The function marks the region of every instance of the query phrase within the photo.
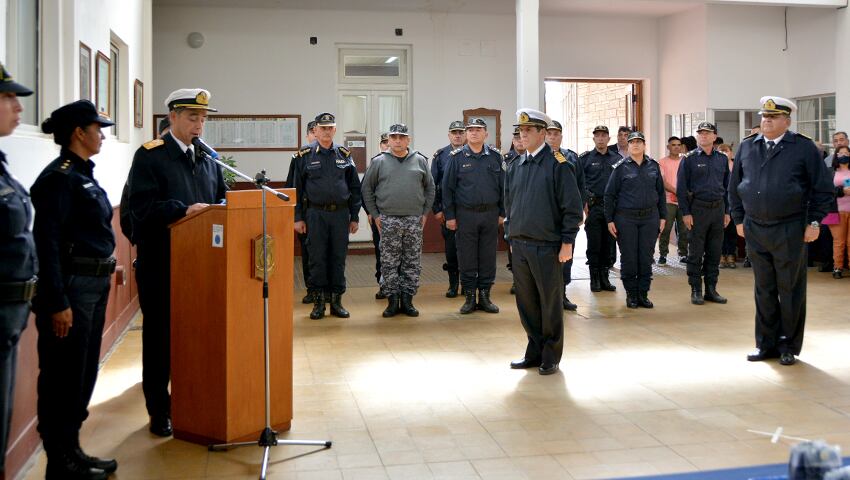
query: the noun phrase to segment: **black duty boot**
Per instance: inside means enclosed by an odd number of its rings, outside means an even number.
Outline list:
[[[301,300],[302,304],[309,304],[314,303],[315,297],[314,299],[314,294],[312,291],[308,291],[306,295]]]
[[[604,268],[600,270],[600,283],[602,290],[607,291],[616,291],[616,287],[610,282],[609,277],[609,268]]]
[[[646,291],[641,291],[638,296],[638,304],[640,307],[647,308],[653,308],[654,306],[652,302],[648,299],[648,292]]]
[[[468,291],[465,290],[465,303],[461,306],[460,311],[461,314],[470,314],[476,310],[476,295],[474,290]]]
[[[565,293],[563,296],[563,309],[565,310],[572,311],[576,311],[577,309],[577,305],[569,300]]]
[[[392,317],[396,315],[399,311],[399,296],[396,294],[390,294],[387,298],[388,302],[388,306],[384,311],[382,315],[386,318]]]
[[[478,300],[477,307],[487,313],[499,313],[499,309],[490,299],[490,287],[487,288],[479,289],[479,296]]]
[[[453,298],[457,297],[458,293],[459,273],[457,272],[448,272],[449,280],[449,287],[445,294],[446,298]]]
[[[66,450],[61,452],[52,452],[48,455],[48,459],[45,477],[46,480],[106,480],[110,474],[102,469],[90,467],[77,457],[73,450]]]
[[[701,286],[697,285],[691,285],[691,303],[695,305],[703,305],[704,301]]]
[[[331,314],[340,318],[350,318],[350,313],[341,305],[341,298],[342,294],[338,293],[332,293],[330,303],[330,310]]]
[[[118,465],[116,459],[103,459],[87,455],[77,443],[77,445],[72,452],[82,464],[90,468],[99,469],[108,474],[114,473],[117,469]]]
[[[639,307],[638,293],[634,291],[627,291],[626,304],[627,308],[635,309]]]
[[[324,317],[325,313],[325,308],[326,300],[323,292],[314,292],[314,305],[313,309],[310,314],[310,319],[320,319]]]
[[[513,295],[517,294],[516,293],[516,287],[515,283],[512,283],[510,290],[510,294]]]
[[[413,317],[419,317],[419,312],[414,306],[412,302],[413,295],[402,293],[400,303],[400,310],[408,316]]]
[[[727,299],[718,294],[716,290],[716,285],[705,284],[705,291],[704,300],[707,301],[716,303],[723,304],[727,303]]]
[[[602,290],[600,276],[600,270],[596,268],[591,268],[589,274],[590,272],[590,288],[592,292],[599,292]]]

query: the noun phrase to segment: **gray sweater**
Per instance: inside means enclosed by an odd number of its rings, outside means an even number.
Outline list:
[[[408,151],[408,155],[402,160],[388,152],[381,154],[373,159],[364,176],[361,188],[365,207],[368,213],[374,217],[380,214],[391,216],[403,216],[424,215],[431,209],[435,194],[435,185],[428,167],[427,158],[416,151]]]

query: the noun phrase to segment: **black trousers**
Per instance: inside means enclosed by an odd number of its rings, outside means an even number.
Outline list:
[[[168,388],[170,374],[170,245],[154,244],[139,244],[136,273],[140,305],[143,315],[142,346],[142,385],[148,414],[153,417],[170,416],[171,404]]]
[[[833,264],[833,240],[831,232],[828,225],[821,225],[818,238],[813,242],[807,244],[809,260],[813,262],[819,262],[823,264],[829,265]]]
[[[562,263],[562,274],[564,287],[568,286],[571,282],[572,278],[571,277],[571,272],[573,264],[573,260],[572,258],[566,262]],[[572,245],[573,254],[575,254],[575,242]]]
[[[619,212],[615,213],[614,222],[617,229],[621,260],[621,280],[627,292],[647,292],[650,288],[652,276],[652,266],[655,244],[659,234],[660,221],[657,211],[648,216],[642,217],[637,217],[625,214]]]
[[[307,239],[307,234],[297,234],[301,249],[301,255],[302,269],[305,285],[308,291],[312,290],[310,282],[309,271],[309,254],[306,243]]]
[[[584,228],[587,239],[587,249],[586,253],[588,264],[591,270],[599,268],[610,268],[614,263],[613,259],[616,257],[616,240],[608,230],[604,214],[604,207],[602,203],[597,203],[589,208]]]
[[[747,251],[754,273],[754,291],[756,307],[755,328],[756,346],[761,349],[775,349],[782,353],[799,354],[802,346],[806,312],[807,262],[806,245],[803,239],[806,226],[802,220],[770,225],[760,225],[745,217],[744,230],[747,241]]]
[[[333,211],[326,211],[308,207],[306,218],[307,228],[307,247],[309,254],[310,285],[316,290],[328,293],[344,293],[346,289],[345,268],[349,238],[349,231],[350,215],[348,209],[340,209]]]
[[[450,230],[446,228],[445,224],[441,224],[441,232],[444,239],[445,249],[445,254],[446,262],[443,266],[443,270],[451,273],[455,273],[459,272],[459,267],[456,240],[456,231]]]
[[[726,228],[724,230],[723,242],[722,244],[721,255],[727,256],[728,255],[734,255],[737,259],[737,245],[738,239],[737,230],[734,222],[730,221]]]
[[[75,446],[79,440],[78,435],[83,422],[88,416],[88,406],[96,383],[106,308],[110,287],[110,276],[99,277],[71,275],[65,278],[66,291],[73,317],[73,323],[66,337],[60,338],[55,335],[50,314],[37,314],[36,325],[39,332],[37,346],[40,370],[37,383],[38,398],[37,402],[38,428],[48,454]]]
[[[380,286],[381,282],[381,271],[380,248],[380,232],[377,227],[373,219],[370,225],[372,233],[372,241],[374,246],[376,263],[375,264],[375,275],[376,281]]]
[[[692,203],[691,212],[693,219],[693,225],[688,234],[688,250],[687,271],[690,286],[702,286],[702,279],[704,275],[705,285],[717,285],[719,273],[719,265],[724,233],[724,209],[722,200],[718,206],[709,207],[696,201]]]
[[[461,284],[467,292],[489,288],[494,284],[496,273],[496,258],[499,226],[498,221],[499,216],[497,208],[482,212],[469,210],[458,207],[456,216],[457,224],[457,229],[454,236],[456,242],[458,265],[460,273]]]
[[[561,267],[558,257],[560,246],[546,246],[534,245],[514,239],[512,240],[513,258],[512,264],[514,280],[516,285],[516,301],[520,319],[527,335],[528,342],[524,358],[533,361],[540,360],[544,363],[559,363],[562,356],[564,335],[562,297],[564,290]]]
[[[0,303],[0,453],[0,478],[4,470],[6,450],[13,404],[18,345],[21,335],[27,324],[31,304],[27,302],[15,302],[13,303]]]

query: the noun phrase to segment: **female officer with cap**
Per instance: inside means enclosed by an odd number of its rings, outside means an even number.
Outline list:
[[[628,137],[628,157],[622,159],[615,165],[606,187],[604,201],[605,216],[609,231],[617,239],[621,253],[621,278],[627,293],[627,308],[652,308],[653,304],[648,298],[652,273],[652,264],[655,242],[664,226],[666,217],[666,198],[660,168],[657,162],[646,155],[645,136],[640,132],[632,132]]]
[[[61,146],[60,156],[44,169],[32,187],[31,194],[35,210],[34,235],[41,266],[39,288],[34,301],[39,338],[38,347],[40,372],[38,380],[38,427],[48,459],[46,479],[103,479],[117,469],[117,461],[89,457],[80,448],[79,431],[88,414],[87,409],[96,380],[111,274],[115,269],[115,237],[111,226],[112,208],[108,197],[93,176],[94,163],[89,159],[100,151],[103,138],[101,128],[115,124],[99,114],[91,101],[80,100],[57,109],[42,124],[43,132],[54,135],[54,142]]]
[[[11,416],[17,354],[17,345],[22,332],[26,326],[30,308],[29,302],[35,290],[37,266],[35,247],[30,229],[31,213],[27,191],[7,170],[5,154],[0,150],[0,477],[4,476],[5,456]],[[11,135],[20,121],[20,115],[23,109],[18,98],[31,95],[33,91],[15,82],[0,63],[0,137]]]

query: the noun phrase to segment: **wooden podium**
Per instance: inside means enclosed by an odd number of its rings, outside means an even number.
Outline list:
[[[262,281],[262,192],[257,190],[227,192],[227,206],[214,205],[171,224],[171,384],[174,437],[195,443],[210,444],[256,439],[265,426],[264,381],[264,335]],[[267,193],[267,233],[272,239],[269,248],[273,269],[269,276],[269,315],[271,424],[276,431],[289,431],[292,417],[292,369],[293,221],[296,198],[294,189],[282,189],[291,198],[287,203]]]

